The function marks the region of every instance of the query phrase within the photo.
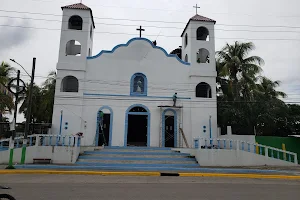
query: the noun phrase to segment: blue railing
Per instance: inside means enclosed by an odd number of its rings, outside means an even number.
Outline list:
[[[238,150],[245,151],[257,154],[271,158],[278,159],[293,163],[298,164],[297,158],[297,154],[293,152],[286,151],[281,149],[275,148],[268,146],[257,144],[247,142],[243,141],[227,139],[220,139],[200,138],[194,138],[194,142],[193,145],[194,148],[203,149],[219,149],[234,150]]]
[[[75,146],[79,147],[81,144],[81,138],[77,136],[71,135],[62,135],[64,136],[58,135],[30,135],[28,137],[26,146],[64,146],[71,147]],[[3,150],[7,150],[11,141],[10,137],[9,139],[4,139],[0,140],[0,151]],[[23,141],[24,137],[16,137],[14,140],[14,148],[21,148],[23,145]]]

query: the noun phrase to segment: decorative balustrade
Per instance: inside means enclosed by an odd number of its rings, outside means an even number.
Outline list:
[[[36,135],[29,135],[27,141],[27,146],[65,146],[72,147],[76,145],[78,148],[81,144],[81,137],[76,136],[72,135],[40,135],[34,134]],[[8,139],[4,139],[0,140],[0,151],[2,150],[6,150],[9,148],[9,144],[11,140],[9,137]],[[23,136],[21,137],[15,137],[14,142],[14,147],[17,148],[21,148],[23,145],[23,141],[24,137]]]
[[[232,150],[245,151],[249,152],[276,159],[278,159],[298,164],[297,155],[296,153],[287,151],[281,149],[275,148],[268,146],[246,142],[245,141],[226,139],[222,139],[216,138],[218,139],[200,138],[194,138],[193,147],[199,149],[221,149]]]

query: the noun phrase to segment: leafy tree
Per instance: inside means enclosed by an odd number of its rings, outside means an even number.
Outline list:
[[[55,82],[56,75],[55,71],[53,71],[49,73],[48,77],[41,87],[40,87],[36,85],[33,86],[31,116],[31,122],[38,123],[50,123],[52,119],[53,107],[54,102],[55,86],[56,80]],[[23,102],[19,110],[19,112],[24,114],[26,117],[28,103],[29,99],[28,100],[29,89],[27,89],[25,94],[23,98],[20,98],[20,102]],[[29,88],[29,86],[26,87]]]
[[[14,70],[15,69],[8,64],[9,63],[2,62],[0,65],[0,83],[1,87],[5,87],[11,78],[12,73]],[[13,100],[10,96],[3,93],[0,93],[0,122],[4,120],[3,115],[4,112],[8,110],[9,111],[11,111],[13,108],[14,107]]]

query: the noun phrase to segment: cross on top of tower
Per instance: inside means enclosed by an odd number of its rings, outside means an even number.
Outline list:
[[[197,12],[198,8],[199,8],[201,7],[196,4],[197,5],[192,7],[195,8],[196,8],[196,14],[199,14]]]
[[[142,31],[145,31],[145,29],[142,29],[142,26],[140,26],[139,29],[135,29],[140,32],[140,37],[141,39]]]

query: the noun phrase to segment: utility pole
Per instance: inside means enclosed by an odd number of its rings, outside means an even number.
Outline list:
[[[29,128],[31,120],[32,100],[33,86],[34,82],[35,70],[36,59],[35,57],[33,58],[32,69],[31,80],[29,90],[29,94],[28,98],[29,98],[27,106],[26,120],[25,127],[25,131],[24,136],[22,149],[21,164],[23,164],[25,163],[26,153],[27,141],[29,130]]]
[[[12,136],[10,141],[9,150],[10,148],[9,160],[9,164],[7,168],[8,169],[14,169],[13,164],[14,145],[14,140],[16,132],[16,122],[17,114],[18,98],[20,91],[20,70],[18,70],[17,73],[17,78],[12,80],[9,84],[8,86],[11,91],[13,87],[16,87],[15,98],[14,116],[13,121],[13,127],[14,125],[12,132]],[[17,84],[15,85],[11,84],[13,83],[12,81],[15,80],[17,81]]]

